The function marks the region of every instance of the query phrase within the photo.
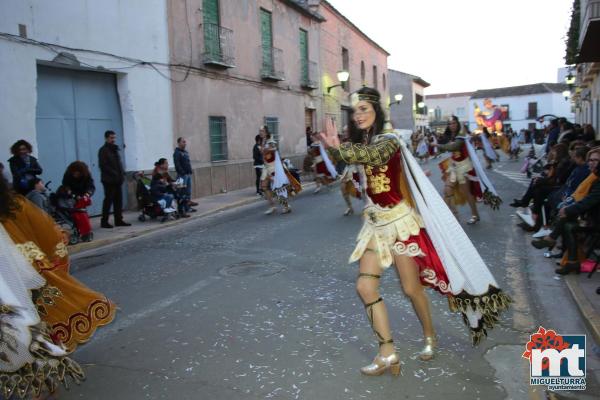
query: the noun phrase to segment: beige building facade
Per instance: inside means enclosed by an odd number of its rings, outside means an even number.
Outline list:
[[[323,18],[295,1],[269,0],[191,0],[185,1],[169,0],[168,5],[171,48],[171,63],[180,65],[172,74],[173,120],[173,147],[178,137],[185,137],[188,141],[188,149],[194,170],[193,195],[199,197],[247,187],[254,185],[254,170],[252,166],[252,149],[261,125],[267,125],[278,140],[281,154],[298,163],[306,152],[305,128],[315,122],[322,104],[319,86],[319,28]]]
[[[321,83],[323,98],[323,114],[336,120],[340,131],[347,122],[348,114],[350,107],[349,94],[365,86],[373,87],[379,90],[382,96],[382,104],[389,104],[389,97],[387,60],[389,53],[371,39],[327,1],[319,1],[317,11],[326,20],[320,24],[320,63],[322,72]],[[342,70],[349,71],[349,79],[344,85],[333,88],[328,92],[329,87],[339,84],[337,72]]]

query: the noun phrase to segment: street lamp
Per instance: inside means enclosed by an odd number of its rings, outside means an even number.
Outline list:
[[[399,93],[399,94],[394,95],[394,101],[390,103],[390,106],[394,104],[398,104],[402,101],[403,97],[403,94]]]
[[[418,108],[423,108],[425,107],[425,103],[421,101],[421,103],[420,101],[417,105]]]
[[[566,90],[562,92],[563,97],[564,95],[565,100],[568,100],[571,95],[571,94],[570,90]]]
[[[565,83],[570,86],[571,86],[575,83],[576,77],[572,75],[572,74],[570,71],[569,73],[565,78]]]
[[[348,71],[342,70],[337,72],[337,76],[338,80],[341,83],[331,86],[327,87],[327,93],[329,94],[331,90],[332,89],[336,87],[341,86],[346,82],[348,81],[350,75]]]

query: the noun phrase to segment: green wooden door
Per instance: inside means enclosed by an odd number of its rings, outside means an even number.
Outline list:
[[[206,55],[213,61],[221,61],[222,55],[221,56],[220,37],[220,28],[219,24],[220,20],[219,15],[219,0],[203,0],[203,21],[204,29],[205,51]]]
[[[307,85],[309,81],[308,55],[308,35],[307,31],[300,29],[300,50],[301,72],[301,82],[303,85]]]
[[[262,67],[262,74],[272,76],[273,74],[273,61],[272,38],[272,17],[271,13],[262,9],[260,10],[261,34],[262,56],[263,60]]]

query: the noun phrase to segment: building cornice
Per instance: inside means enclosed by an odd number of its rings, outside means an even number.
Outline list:
[[[378,44],[361,30],[353,23],[338,10],[330,3],[325,0],[321,0],[321,4],[325,6],[330,9],[330,11],[337,15],[341,19],[357,33],[370,43],[388,56],[392,55]]]

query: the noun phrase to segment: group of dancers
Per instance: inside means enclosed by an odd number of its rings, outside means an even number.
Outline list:
[[[404,141],[396,134],[384,129],[385,116],[377,89],[363,87],[351,96],[353,115],[345,140],[341,143],[333,120],[327,121],[325,131],[319,134],[319,143],[314,146],[314,167],[319,185],[328,184],[337,178],[334,163],[342,162],[347,166],[341,176],[342,193],[348,207],[345,216],[354,213],[351,198],[360,198],[364,203],[363,224],[348,262],[360,264],[355,285],[380,348],[372,362],[359,370],[366,375],[380,375],[387,371],[398,376],[401,367],[400,356],[396,349],[385,303],[378,290],[383,272],[393,264],[398,271],[404,292],[410,299],[423,330],[424,346],[419,355],[420,360],[429,361],[436,356],[437,339],[431,315],[430,304],[425,288],[429,287],[448,299],[450,310],[460,313],[470,332],[473,344],[477,344],[498,321],[501,313],[509,307],[511,300],[501,289],[456,218],[456,205],[467,201],[473,214],[468,223],[480,221],[476,203],[477,196],[495,209],[501,201],[479,162],[469,136],[465,135],[455,117],[450,121],[446,135],[438,145],[439,151],[452,153],[442,164],[445,187],[442,199]],[[12,397],[27,398],[56,390],[58,384],[81,381],[84,377],[83,369],[68,356],[79,345],[88,341],[99,326],[109,324],[115,317],[116,305],[103,295],[88,288],[70,275],[68,254],[64,235],[49,216],[9,189],[6,182],[0,178],[0,294],[0,397],[8,399]],[[267,128],[263,127],[257,140],[264,158],[260,181],[269,205],[268,214],[275,213],[276,201],[281,204],[283,213],[290,213],[289,197],[301,191],[300,184],[282,162],[277,147]]]
[[[479,199],[496,210],[500,206],[501,200],[479,161],[469,135],[461,131],[458,119],[453,116],[440,143],[436,143],[437,151],[451,153],[450,157],[440,163],[444,182],[443,200],[405,142],[396,134],[384,128],[385,116],[377,89],[364,87],[351,95],[353,113],[342,142],[332,119],[327,121],[325,131],[318,134],[319,140],[309,149],[317,186],[315,192],[337,180],[336,163],[343,163],[345,167],[340,180],[341,192],[347,206],[344,216],[353,214],[352,198],[362,199],[364,223],[357,237],[356,246],[349,259],[349,263],[358,262],[359,268],[356,287],[379,345],[379,351],[371,363],[359,370],[366,375],[380,375],[389,370],[394,376],[400,373],[400,357],[396,350],[384,301],[379,292],[379,283],[384,271],[394,263],[401,280],[404,292],[410,299],[422,327],[425,345],[418,355],[420,359],[426,361],[436,356],[437,339],[431,316],[429,300],[424,288],[429,287],[448,298],[451,311],[460,312],[470,331],[473,343],[477,344],[498,321],[501,313],[509,307],[511,300],[500,288],[481,257],[458,222],[457,206],[468,202],[472,215],[467,224],[475,224],[481,220],[476,206]],[[271,190],[275,191],[279,186],[276,175],[271,173]]]

